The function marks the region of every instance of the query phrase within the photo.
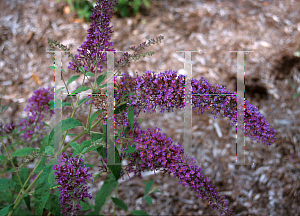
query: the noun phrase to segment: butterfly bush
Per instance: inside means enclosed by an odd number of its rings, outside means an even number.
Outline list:
[[[109,27],[110,21],[113,15],[114,11],[114,7],[116,6],[117,2],[116,0],[104,0],[100,1],[98,0],[94,10],[92,9],[93,13],[91,16],[91,23],[90,27],[87,32],[88,32],[86,41],[82,44],[78,50],[79,55],[75,55],[75,57],[79,63],[75,62],[70,62],[69,69],[79,72],[78,67],[84,66],[85,70],[90,67],[92,73],[98,72],[96,68],[100,68],[99,72],[101,73],[103,68],[102,63],[106,61],[106,52],[99,52],[102,51],[114,51],[116,50],[107,48],[114,45],[114,43],[109,41],[113,32],[111,29],[113,26]],[[93,61],[94,61],[97,57],[98,61],[97,65],[93,66]]]
[[[128,119],[128,111],[123,111],[115,115],[115,121],[118,126],[122,125],[123,131],[116,142],[121,144],[125,126],[129,127],[129,132],[125,135],[133,138],[133,142],[138,143],[136,147],[137,152],[129,153],[121,153],[120,158],[124,159],[125,157],[129,159],[129,164],[121,170],[122,177],[126,174],[133,172],[141,178],[141,172],[149,169],[154,170],[163,169],[164,174],[171,174],[180,179],[179,183],[185,186],[190,186],[193,191],[197,192],[199,198],[205,198],[212,207],[218,209],[223,213],[227,215],[233,214],[224,198],[219,196],[216,190],[207,177],[205,179],[201,168],[195,165],[195,159],[184,155],[184,150],[180,144],[172,145],[172,140],[159,132],[160,128],[149,129],[143,132],[135,120],[131,129]],[[183,108],[185,104],[184,100],[185,76],[181,75],[177,76],[177,71],[170,70],[157,75],[153,72],[148,71],[145,75],[133,78],[126,74],[121,77],[120,82],[115,81],[115,101],[120,102],[127,93],[136,93],[127,97],[127,106],[133,106],[134,115],[138,116],[141,110],[149,112],[151,109],[153,113],[158,105],[161,109],[162,114],[165,110],[170,111],[174,108]],[[82,66],[93,73],[98,72],[103,73],[103,66],[106,61],[106,53],[101,51],[116,51],[111,47],[114,43],[109,41],[113,32],[109,26],[110,21],[117,1],[98,0],[91,16],[91,24],[88,33],[87,40],[82,44],[78,50],[79,55],[75,55],[76,61],[70,62],[69,69],[79,72],[78,68]],[[213,108],[212,114],[215,111],[215,117],[220,114],[220,110],[224,111],[224,117],[229,117],[232,121],[233,126],[237,121],[237,96],[233,95],[225,96],[217,96],[211,101],[208,95],[202,96],[193,95],[193,110],[198,109],[197,114],[202,114],[208,109]],[[245,128],[247,136],[257,139],[259,141],[262,137],[263,143],[269,144],[275,140],[275,131],[269,125],[263,116],[258,112],[256,107],[252,106],[247,100],[245,103]],[[64,171],[60,171],[60,176],[58,176],[58,184],[61,185],[61,203],[66,214],[71,209],[78,211],[81,206],[77,204],[76,209],[72,203],[75,197],[70,197],[74,189],[70,183],[73,175],[68,175]],[[200,80],[192,79],[192,94],[222,94],[230,93],[226,88],[218,85],[213,86],[202,77]],[[107,120],[106,116],[107,112],[107,108],[104,104],[105,96],[89,97],[94,105],[100,110],[104,110],[103,114],[103,124],[105,125]],[[138,56],[124,53],[123,57],[117,63],[123,62],[130,63],[129,58]],[[106,159],[101,159],[100,171],[107,171]],[[140,47],[131,48],[136,52],[147,46],[144,42]],[[64,157],[59,166],[66,167],[67,159]],[[86,190],[80,197],[89,197]],[[89,178],[87,176],[80,178],[84,180]],[[94,66],[93,64],[96,59],[98,60]],[[80,169],[79,163],[75,163]],[[124,148],[121,150],[125,151],[128,149]],[[127,144],[132,144],[130,140]],[[72,168],[67,172],[72,172]],[[66,209],[65,205],[70,205]]]
[[[24,134],[21,136],[27,141],[29,141],[32,137],[35,128],[38,130],[42,128],[43,126],[43,122],[41,122],[44,118],[46,114],[50,114],[50,118],[51,117],[55,114],[55,110],[50,110],[48,102],[49,103],[53,98],[54,100],[54,95],[53,91],[52,94],[49,86],[48,88],[43,88],[36,90],[33,92],[33,96],[28,99],[29,105],[28,103],[27,107],[23,110],[28,112],[27,113],[28,118],[23,119],[19,124],[20,127],[18,132],[26,130]],[[43,137],[43,135],[40,136]]]
[[[185,105],[184,99],[185,79],[185,75],[177,75],[177,71],[169,70],[157,75],[152,71],[146,71],[144,75],[133,78],[124,72],[119,82],[115,80],[115,83],[118,87],[115,93],[115,101],[119,100],[122,96],[131,92],[136,93],[127,97],[132,101],[127,104],[133,106],[135,115],[138,116],[141,110],[154,113],[157,106],[161,108],[161,112],[162,114],[165,110],[173,112],[173,108],[183,108]],[[214,119],[219,114],[222,109],[224,112],[223,117],[228,117],[232,120],[231,125],[235,125],[237,122],[237,101],[239,97],[235,95],[219,96],[222,94],[230,94],[230,91],[220,85],[212,86],[208,81],[201,77],[200,81],[192,78],[191,83],[193,94],[220,94],[211,101],[208,95],[201,96],[193,95],[192,100],[193,104],[192,108],[195,111],[197,107],[197,114],[201,113],[201,114],[213,107],[211,113],[215,113]],[[252,105],[246,100],[245,103],[245,116],[244,120],[245,124],[245,133],[249,138],[256,139],[259,144],[261,138],[263,143],[269,145],[276,139],[275,135],[275,131],[261,114],[256,107]],[[238,123],[238,128],[243,129],[243,125]],[[128,115],[124,114],[125,118]]]
[[[61,213],[65,215],[69,215],[71,213],[76,215],[81,213],[82,208],[80,205],[80,201],[87,202],[84,198],[93,198],[88,192],[89,187],[84,186],[87,180],[94,181],[89,178],[93,175],[88,173],[89,168],[85,168],[85,165],[81,165],[83,159],[77,155],[76,158],[71,157],[71,152],[69,158],[64,152],[60,161],[59,160],[59,165],[54,165],[53,170],[58,171],[54,173],[56,176],[55,178],[60,186],[58,189],[60,191],[61,207]],[[75,206],[75,201],[78,203]]]
[[[209,204],[212,205],[212,209],[216,208],[226,215],[232,215],[233,211],[229,209],[227,201],[223,200],[225,197],[220,197],[213,185],[210,185],[208,177],[204,178],[202,169],[195,164],[196,162],[194,158],[189,158],[188,155],[184,155],[184,149],[179,143],[176,145],[172,145],[172,141],[170,138],[166,138],[165,134],[160,133],[161,129],[156,127],[153,129],[148,128],[147,131],[143,131],[138,125],[136,121],[134,126],[136,138],[133,141],[138,143],[136,147],[137,152],[129,153],[125,152],[120,154],[121,162],[127,153],[128,164],[121,172],[122,180],[126,173],[131,180],[131,178],[128,173],[134,172],[134,176],[138,175],[142,180],[141,172],[149,169],[154,172],[162,168],[163,174],[169,174],[173,173],[174,176],[180,179],[179,183],[186,187],[191,186],[192,190],[198,193],[197,197],[201,198],[201,199],[205,197]],[[102,165],[99,165],[101,171],[107,172],[107,159],[101,159]],[[122,148],[123,151],[129,150],[126,148]]]
[[[218,209],[227,215],[233,214],[232,210],[228,209],[227,202],[215,192],[214,186],[209,184],[209,179],[203,177],[203,173],[201,168],[191,164],[195,163],[195,159],[187,160],[183,160],[184,150],[180,144],[172,145],[172,141],[170,138],[166,139],[165,134],[158,133],[161,130],[156,127],[152,130],[142,131],[136,122],[134,122],[134,135],[131,128],[128,135],[136,138],[132,141],[138,143],[136,148],[139,152],[129,153],[129,164],[122,171],[122,176],[127,173],[133,172],[141,178],[141,173],[149,168],[154,171],[160,168],[163,168],[164,173],[171,173],[180,180],[179,184],[186,186],[190,186],[192,190],[196,192],[201,199],[205,197],[209,204]],[[156,106],[160,106],[162,114],[165,110],[170,111],[174,108],[183,108],[185,104],[184,101],[184,88],[185,78],[182,74],[177,77],[177,72],[170,70],[156,76],[155,72],[146,71],[144,75],[133,78],[124,73],[119,82],[115,80],[116,87],[115,94],[115,101],[121,98],[126,94],[132,92],[136,92],[136,98],[133,94],[128,97],[130,101],[126,104],[134,107],[134,113],[137,118],[141,110],[155,113]],[[193,111],[198,107],[202,114],[212,107],[216,119],[216,115],[220,114],[220,110],[224,111],[224,117],[229,117],[232,121],[232,125],[237,122],[236,96],[232,95],[226,96],[216,96],[212,102],[208,96],[193,96]],[[270,144],[275,138],[275,131],[269,125],[263,116],[258,112],[256,107],[250,104],[246,101],[245,117],[246,129],[246,134],[253,139],[257,139],[258,141],[262,138],[264,143]],[[193,93],[198,94],[228,94],[231,92],[224,87],[217,85],[214,87],[206,80],[202,77],[200,81],[195,79],[191,81]],[[116,115],[115,121],[118,126],[122,125],[130,127],[126,111],[120,115]],[[107,160],[101,158],[102,164],[99,171],[108,171],[106,166]],[[99,108],[99,100],[92,98],[95,105]],[[121,160],[125,157],[126,153],[121,153]],[[120,143],[121,139],[119,137],[116,142]],[[129,150],[124,147],[124,151]],[[101,96],[102,100],[106,97]],[[101,106],[101,109],[105,108]]]

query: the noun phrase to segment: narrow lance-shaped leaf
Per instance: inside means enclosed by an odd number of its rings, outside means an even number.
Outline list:
[[[74,75],[76,76],[72,76],[67,82],[67,86],[73,82],[81,76],[77,75]]]
[[[113,188],[115,188],[117,185],[119,183],[112,179],[107,179],[103,184],[101,188],[98,192],[95,198],[95,206],[94,211],[98,214],[101,209],[105,203]]]
[[[124,203],[124,201],[118,198],[111,197],[111,198],[115,205],[121,208],[122,209],[127,211],[128,209],[127,205]]]
[[[43,170],[43,172],[40,176],[36,183],[36,186],[34,195],[34,205],[35,215],[38,216],[42,216],[44,207],[45,207],[47,201],[50,194],[50,185],[48,181],[48,178],[51,171],[52,166],[51,165],[47,165]]]

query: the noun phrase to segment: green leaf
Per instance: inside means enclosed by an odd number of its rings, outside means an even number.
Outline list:
[[[22,182],[22,184],[24,184],[29,176],[30,170],[27,168],[21,168],[20,173],[19,171],[19,176]],[[30,183],[29,180],[25,186],[25,188],[26,190],[29,185]],[[19,184],[19,181],[18,182]]]
[[[102,134],[104,140],[105,140],[106,143],[107,141],[107,125],[102,125],[103,132],[103,136]]]
[[[46,204],[45,206],[45,210],[46,209],[56,216],[60,216],[60,210],[61,212],[60,208],[61,210],[60,200],[58,196],[53,194],[50,194]]]
[[[72,91],[71,95],[75,95],[76,94],[87,90],[91,88],[86,86],[85,86],[81,86],[73,92]]]
[[[48,184],[49,182],[50,187],[54,187],[55,183],[55,177],[54,173],[57,171],[53,170],[52,170],[49,175],[48,180]],[[48,163],[47,165],[49,165]]]
[[[100,215],[93,211],[92,212],[88,212],[88,213],[84,215],[98,216],[103,216],[101,213]]]
[[[91,98],[86,97],[88,98],[84,98],[82,99],[78,102],[78,106],[76,107],[78,107],[85,102]]]
[[[47,165],[43,170],[43,171],[36,183],[35,193],[33,194],[34,200],[34,205],[35,215],[38,216],[42,216],[43,212],[43,210],[49,197],[50,193],[50,185],[48,181],[48,178],[51,171],[52,167],[51,165]]]
[[[43,125],[49,127],[47,128],[51,128],[47,123],[43,122]]]
[[[81,76],[78,75],[74,75],[76,76],[72,76],[69,80],[68,79],[67,86],[73,82]]]
[[[55,128],[59,127],[59,124],[61,124],[62,129],[57,136],[59,136],[61,135],[63,131],[69,130],[75,128],[79,126],[83,126],[81,122],[76,119],[72,118],[68,118],[64,120],[63,120],[56,125],[52,130],[49,137],[48,144],[50,146],[54,147],[54,134]]]
[[[51,146],[46,146],[45,151],[44,153],[47,154],[54,156],[54,148]]]
[[[150,197],[146,195],[147,196],[144,196],[145,199],[152,207],[153,203],[152,205],[152,201],[151,197]]]
[[[55,66],[50,66],[46,68],[55,69]],[[61,68],[61,72],[62,70],[65,74],[67,72],[63,71],[65,70]]]
[[[59,94],[63,88],[64,89],[66,88],[64,87],[60,87],[62,88],[58,88],[55,92],[57,94]]]
[[[103,172],[99,172],[99,173],[95,175],[94,179],[94,183],[95,181]]]
[[[105,148],[101,146],[100,145],[97,149],[97,152],[101,155],[104,160],[106,160],[106,148]]]
[[[80,145],[80,152],[83,153],[83,149],[87,147],[90,147],[91,145],[91,140],[85,140],[87,141],[83,141]]]
[[[128,103],[124,103],[124,104],[119,106],[118,108],[117,106],[114,112],[114,114],[118,114],[121,113],[126,110],[127,104]]]
[[[80,201],[80,206],[82,207],[81,211],[86,211],[91,210],[91,206],[92,207],[88,202],[87,198],[83,199],[87,201],[87,203],[86,203],[82,201]]]
[[[126,134],[129,133],[130,129],[129,126],[126,126],[124,133]]]
[[[26,197],[24,197],[24,199],[25,203],[29,211],[31,211],[30,198],[32,196],[28,196],[28,193]]]
[[[45,148],[47,145],[48,144],[50,135],[47,135],[43,137],[42,140],[40,147],[41,152],[44,153],[45,149]]]
[[[127,97],[131,95],[136,95],[136,93],[129,93],[125,95],[122,97],[122,99]]]
[[[78,155],[80,152],[80,145],[79,144],[75,142],[71,142],[70,144],[73,149],[74,149],[73,156]]]
[[[85,70],[83,66],[80,66],[79,69],[81,72],[85,73]]]
[[[54,158],[46,165],[57,165],[58,163],[58,158]]]
[[[59,99],[56,99],[55,102],[55,108],[54,105],[54,99],[50,100],[52,101],[49,101],[48,105],[49,105],[50,110],[54,110],[56,107],[56,109],[64,106],[71,106],[71,103],[69,102],[65,102]]]
[[[5,156],[1,155],[0,156],[0,161],[6,160],[7,158]]]
[[[107,165],[108,167],[112,172],[116,179],[116,181],[120,178],[121,174],[121,165]],[[115,163],[121,163],[120,157],[118,151],[116,147],[115,148]]]
[[[291,97],[294,99],[300,95],[300,93],[296,93]]]
[[[28,216],[32,216],[32,213],[22,209],[20,206],[18,206],[15,211],[13,215],[17,215]]]
[[[105,84],[97,88],[103,88],[107,86],[114,86],[114,83],[108,83],[110,84]],[[107,93],[107,89],[105,92]]]
[[[88,72],[84,75],[94,77],[95,76],[92,72]]]
[[[101,209],[105,203],[107,198],[108,198],[110,194],[114,187],[115,188],[118,184],[119,183],[112,179],[105,180],[101,188],[96,195],[95,200],[95,206],[94,211],[98,214]]]
[[[141,216],[147,216],[150,215],[146,212],[142,210],[133,210],[131,213],[131,214]]]
[[[1,107],[1,112],[10,106],[6,105]]]
[[[92,164],[85,164],[84,163],[85,167],[90,167],[91,168],[96,166]]]
[[[12,210],[14,206],[14,204],[12,204],[0,210],[0,216],[6,216],[11,210],[12,212]]]
[[[46,157],[42,157],[41,160],[41,161],[37,167],[35,171],[35,174],[38,175],[38,174],[44,167],[46,161]]]
[[[104,140],[104,138],[103,134],[98,134],[92,133],[91,136],[91,141],[95,141],[99,139],[102,140]]]
[[[18,156],[24,156],[28,155],[33,151],[38,151],[38,149],[28,147],[24,147],[24,148],[17,150],[12,154],[13,157]]]
[[[128,119],[131,127],[133,131],[134,134],[133,124],[134,118],[134,116],[133,107],[131,106],[129,106],[127,110],[128,114]]]
[[[94,61],[93,63],[93,67],[95,67],[95,66],[97,62],[98,61]]]
[[[103,110],[99,110],[101,111],[96,111],[95,114],[94,112],[90,118],[88,132],[90,136],[90,131],[93,121],[99,116],[102,111],[103,113]]]
[[[1,190],[0,195],[0,203],[3,201],[9,203],[9,204],[13,202],[13,198],[12,193],[10,190],[5,190],[2,192]]]
[[[106,73],[103,74],[98,76],[97,80],[96,81],[98,87],[101,83],[102,85],[103,80],[105,79]]]
[[[150,194],[156,192],[160,192],[162,191],[157,191],[157,189],[161,186],[157,186],[153,188],[148,194]]]
[[[128,144],[127,147],[129,149],[123,152],[132,153],[138,151],[136,149],[136,145],[132,145],[134,146],[132,148],[131,145]]]
[[[121,167],[121,165],[107,165],[108,167],[112,172],[116,179],[117,181],[120,177]],[[97,148],[97,152],[101,155],[103,159],[106,159],[107,154],[106,153],[106,148],[104,147],[100,146]],[[115,163],[121,163],[120,157],[118,151],[116,147],[115,148]]]
[[[115,205],[122,209],[127,211],[128,209],[127,205],[124,203],[124,201],[118,198],[111,197],[111,198]]]
[[[144,5],[148,8],[150,7],[150,3],[149,0],[143,0]]]
[[[116,106],[116,108],[122,105],[127,104],[127,101],[125,101],[118,103]]]
[[[145,182],[144,180],[145,185],[146,183],[145,190],[144,194],[147,195],[151,188],[153,184],[153,179],[149,179],[151,180],[149,182]]]

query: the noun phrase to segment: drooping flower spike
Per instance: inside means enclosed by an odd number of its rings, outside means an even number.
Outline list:
[[[124,95],[134,92],[136,95],[131,95],[128,97],[132,102],[127,104],[133,106],[135,115],[138,116],[141,110],[154,113],[157,106],[161,108],[161,114],[166,110],[170,111],[174,108],[184,108],[185,104],[184,102],[185,76],[183,75],[177,75],[177,71],[170,70],[159,74],[158,75],[150,71],[146,71],[144,75],[134,78],[123,72],[120,82],[116,81],[115,82],[119,89],[115,93],[115,101],[119,100]],[[231,95],[215,96],[212,102],[208,95],[196,96],[198,95],[193,95],[193,103],[192,107],[194,111],[198,107],[197,114],[201,113],[202,114],[211,108],[214,110],[210,113],[215,113],[215,117],[220,114],[221,110],[225,111],[223,117],[228,117],[232,121],[231,125],[235,125],[237,122],[237,101],[240,96]],[[246,100],[245,103],[245,114],[244,118],[245,128],[245,134],[252,139],[256,139],[259,144],[261,138],[263,143],[270,145],[276,139],[275,135],[275,131],[261,114],[258,110],[258,108],[252,105]],[[231,92],[220,85],[213,86],[205,79],[202,76],[200,80],[193,79],[191,80],[192,92],[194,94],[228,94]],[[238,128],[241,129],[243,124],[238,124]]]

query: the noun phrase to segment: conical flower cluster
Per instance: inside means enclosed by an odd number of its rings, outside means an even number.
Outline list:
[[[71,157],[71,152],[69,158],[64,152],[60,161],[59,160],[59,165],[54,165],[53,170],[58,170],[55,173],[57,182],[61,187],[57,188],[60,192],[61,206],[61,213],[65,215],[69,215],[71,213],[75,213],[75,215],[79,214],[82,208],[80,205],[80,201],[87,202],[85,199],[87,197],[91,199],[92,198],[88,191],[89,187],[84,186],[87,180],[91,180],[92,174],[87,174],[89,169],[90,168],[85,168],[85,165],[81,165],[83,159],[77,155],[76,158]],[[75,201],[78,203],[75,206]]]

